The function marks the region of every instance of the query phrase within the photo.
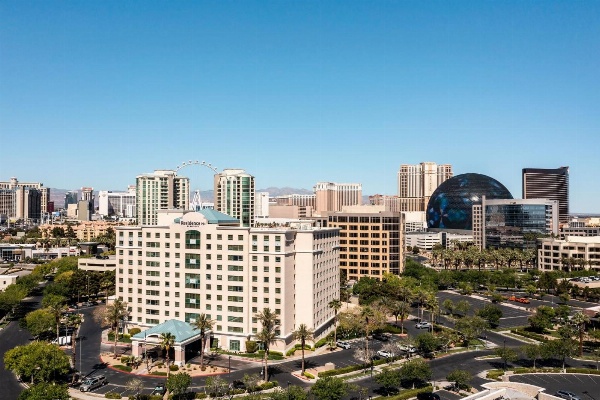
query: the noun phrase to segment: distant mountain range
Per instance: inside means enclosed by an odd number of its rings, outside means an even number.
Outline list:
[[[279,188],[275,187],[270,187],[263,189],[258,189],[257,192],[268,192],[271,197],[288,195],[293,194],[313,194],[312,190],[292,188],[288,187]],[[72,190],[62,189],[50,188],[50,201],[53,201],[55,205],[55,210],[64,207],[64,201],[66,193]],[[200,195],[203,202],[213,202],[214,195],[212,190],[207,191],[200,191]],[[95,199],[95,206],[98,206],[98,191],[94,191]],[[77,190],[79,200],[81,197],[81,191]],[[114,192],[119,192],[124,190],[118,190]]]

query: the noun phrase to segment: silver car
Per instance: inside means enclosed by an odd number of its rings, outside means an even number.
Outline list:
[[[106,378],[105,376],[101,375],[96,375],[98,376],[94,376],[85,378],[80,387],[80,391],[83,392],[88,392],[106,384],[107,383]]]

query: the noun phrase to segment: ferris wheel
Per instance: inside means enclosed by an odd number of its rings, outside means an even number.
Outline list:
[[[216,174],[220,173],[212,164],[205,161],[199,161],[197,160],[195,161],[190,160],[186,162],[185,161],[174,169],[177,173],[182,169],[187,167],[194,166],[200,166],[208,168]],[[195,189],[191,200],[189,205],[190,209],[196,211],[201,209],[206,208],[202,201],[200,193],[200,189]]]

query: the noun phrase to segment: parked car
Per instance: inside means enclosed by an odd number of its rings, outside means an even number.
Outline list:
[[[409,353],[416,353],[417,351],[416,347],[404,345],[400,345],[399,348],[401,351]]]
[[[382,350],[378,350],[376,354],[380,357],[385,358],[391,358],[395,355],[391,352]]]
[[[430,392],[425,392],[421,393],[418,393],[417,396],[417,400],[440,400],[440,396],[438,394]]]
[[[98,375],[96,376],[85,378],[80,387],[80,391],[83,392],[88,392],[106,384],[107,383],[106,378],[106,377],[102,375]]]
[[[389,337],[384,333],[375,333],[374,335],[373,333],[373,338],[380,341],[388,341],[389,339]]]
[[[245,390],[246,388],[246,386],[242,380],[234,380],[231,385],[231,388],[234,389],[241,389]]]
[[[166,389],[164,384],[157,384],[151,394],[152,395],[163,395],[166,393]]]
[[[418,322],[415,326],[415,328],[420,329],[431,329],[432,327],[431,323],[427,322]]]
[[[555,396],[562,398],[566,400],[580,400],[580,397],[573,393],[565,390],[560,390],[555,393]]]
[[[350,343],[345,341],[337,341],[336,344],[336,346],[344,349],[350,349],[351,347]]]

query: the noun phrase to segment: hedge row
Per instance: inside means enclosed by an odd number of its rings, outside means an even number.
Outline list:
[[[416,397],[419,393],[425,393],[434,391],[432,386],[428,386],[426,387],[421,388],[417,389],[414,389],[402,390],[399,394],[394,396],[386,397],[386,400],[408,400],[408,399]]]
[[[489,372],[488,370],[487,377],[489,379],[498,380],[499,377],[504,375],[504,371],[502,370],[490,370]]]

